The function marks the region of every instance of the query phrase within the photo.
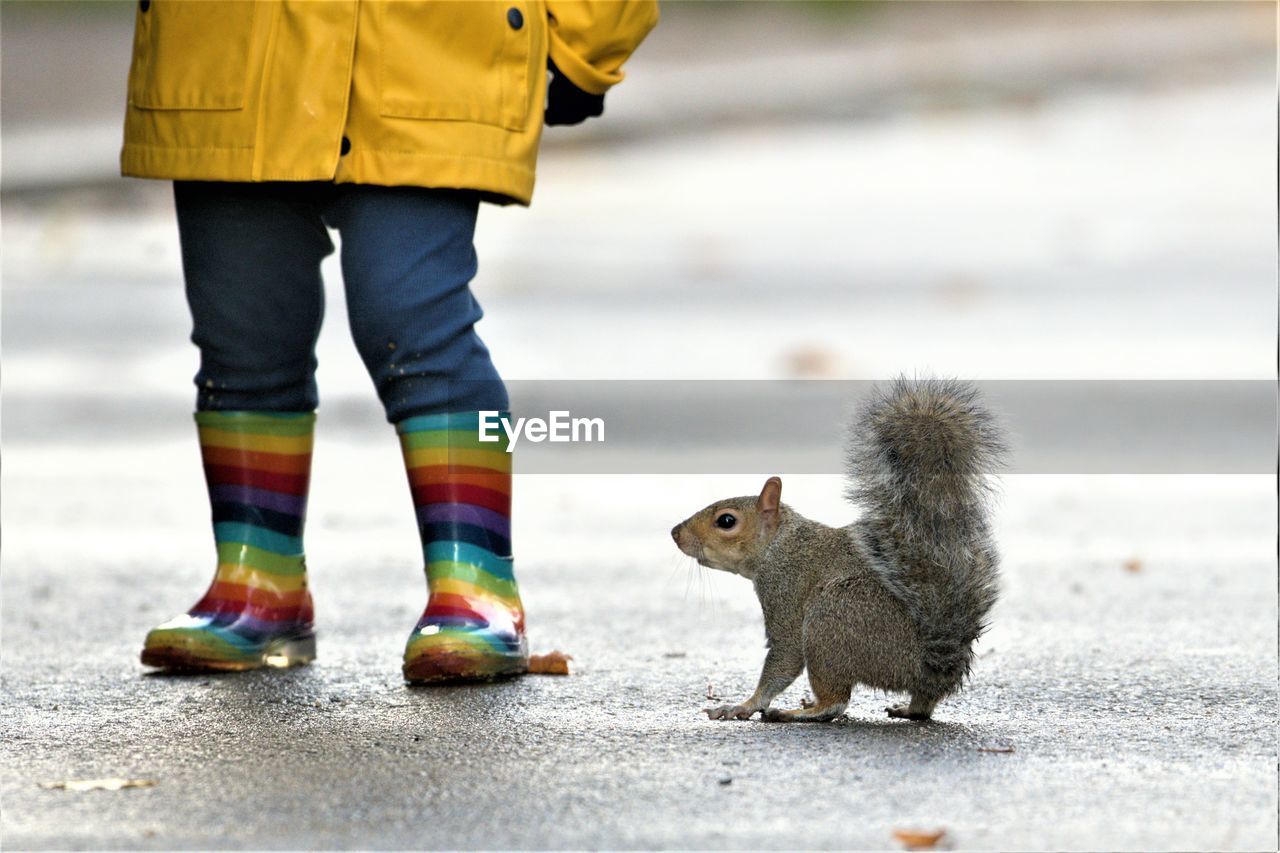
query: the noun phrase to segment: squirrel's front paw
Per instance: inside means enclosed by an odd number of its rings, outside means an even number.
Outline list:
[[[751,705],[743,704],[736,705],[725,705],[704,710],[711,720],[747,720],[760,709]]]

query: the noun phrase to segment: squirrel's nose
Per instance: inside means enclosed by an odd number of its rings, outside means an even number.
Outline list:
[[[672,528],[671,533],[673,540],[679,545],[679,533],[682,526],[678,524]]]

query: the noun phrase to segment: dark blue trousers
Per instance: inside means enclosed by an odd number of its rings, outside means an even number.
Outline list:
[[[174,187],[187,297],[193,320],[192,339],[200,349],[197,410],[311,411],[318,406],[315,347],[324,311],[320,261],[335,250],[327,229],[335,228],[341,236],[341,265],[353,338],[391,422],[422,414],[508,408],[506,391],[474,326],[483,314],[468,285],[477,270],[473,239],[479,199],[476,192],[318,182],[244,183],[177,181]]]

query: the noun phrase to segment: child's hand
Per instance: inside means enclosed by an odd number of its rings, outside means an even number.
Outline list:
[[[604,95],[591,94],[577,87],[560,71],[552,60],[548,57],[548,71],[549,81],[545,114],[545,121],[548,126],[578,124],[588,118],[600,116],[604,109]]]

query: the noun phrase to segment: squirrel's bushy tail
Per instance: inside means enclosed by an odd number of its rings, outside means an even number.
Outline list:
[[[856,528],[871,556],[872,570],[908,610],[923,636],[926,691],[937,700],[957,689],[970,671],[973,643],[986,627],[986,619],[997,597],[997,556],[989,531],[990,476],[999,468],[1007,448],[1000,428],[982,404],[974,385],[953,380],[899,378],[864,404],[853,423],[847,450],[848,498],[865,511]]]

